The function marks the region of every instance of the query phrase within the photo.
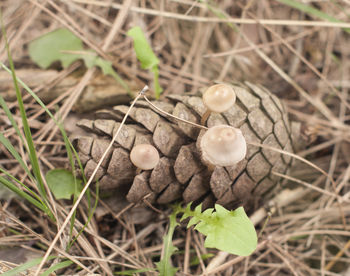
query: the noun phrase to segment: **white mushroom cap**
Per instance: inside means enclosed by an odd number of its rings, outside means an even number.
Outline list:
[[[232,86],[225,84],[218,84],[210,87],[204,92],[203,97],[203,102],[208,109],[213,112],[221,113],[226,111],[233,106],[236,100],[236,95],[232,87]]]
[[[241,130],[230,126],[224,125],[220,125],[209,128],[206,132],[202,137],[200,143],[200,149],[201,147],[203,161],[216,166],[230,166],[234,165],[240,161],[245,157],[247,149],[245,138],[243,136]]]
[[[159,160],[159,154],[156,148],[153,146],[149,144],[139,144],[134,147],[131,151],[130,156],[131,162],[138,168],[144,170],[150,170],[152,169],[158,164]]]

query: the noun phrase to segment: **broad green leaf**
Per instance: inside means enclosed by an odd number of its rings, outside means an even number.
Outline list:
[[[257,235],[254,226],[244,211],[243,206],[233,211],[229,211],[219,205],[215,205],[216,212],[214,212],[206,219],[202,219],[200,223],[194,228],[206,236],[205,247],[214,248],[234,254],[243,256],[247,256],[253,253],[257,245]]]
[[[131,92],[128,86],[113,69],[112,63],[98,56],[95,52],[84,50],[82,41],[70,31],[67,29],[57,29],[36,39],[29,44],[29,54],[31,59],[42,68],[45,69],[49,67],[54,61],[60,61],[63,67],[65,68],[75,61],[83,59],[86,66],[89,68],[96,66],[100,68],[105,75],[110,75],[125,88],[128,93],[132,93]]]
[[[45,69],[49,67],[53,62],[57,61],[61,61],[64,68],[68,67],[72,63],[80,58],[76,54],[68,53],[66,51],[83,51],[83,46],[82,41],[71,32],[67,29],[58,29],[42,36],[36,39],[29,44],[29,54],[30,58],[42,68]]]
[[[134,44],[134,49],[137,57],[140,62],[143,69],[149,69],[153,73],[154,79],[154,85],[155,93],[156,98],[159,98],[160,94],[163,90],[159,84],[159,70],[158,68],[159,60],[154,53],[145,36],[141,28],[137,26],[130,29],[127,33],[127,35],[133,38]]]
[[[45,177],[48,185],[50,189],[54,195],[56,199],[70,199],[72,195],[74,195],[75,191],[81,191],[81,186],[80,188],[81,180],[77,179],[73,176],[72,172],[64,169],[54,169],[49,171],[48,171]],[[78,189],[75,188],[78,187]]]
[[[134,44],[134,48],[136,55],[138,59],[141,63],[141,67],[144,69],[151,69],[159,64],[159,60],[158,59],[155,55],[144,34],[141,28],[137,26],[132,28],[127,32],[127,35],[133,38]]]
[[[254,226],[244,211],[243,206],[234,211],[230,211],[217,204],[215,206],[215,210],[212,208],[207,209],[201,214],[201,205],[197,206],[193,211],[189,208],[190,204],[185,208],[177,212],[184,212],[183,218],[193,216],[189,222],[187,227],[194,225],[196,230],[197,230],[206,236],[205,242],[205,246],[209,248],[214,248],[234,254],[242,256],[247,256],[254,252],[257,245],[257,235]]]

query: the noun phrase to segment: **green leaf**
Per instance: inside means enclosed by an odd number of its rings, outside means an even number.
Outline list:
[[[215,206],[215,211],[212,209],[208,209],[201,213],[200,212],[200,208],[197,207],[194,211],[190,211],[190,215],[194,217],[189,221],[189,225],[197,224],[194,228],[206,236],[205,242],[205,246],[209,248],[215,248],[223,251],[242,256],[247,256],[253,253],[257,245],[257,235],[254,226],[244,211],[243,206],[234,211],[230,211],[217,204]],[[184,209],[187,213],[188,209]]]
[[[141,67],[144,69],[151,69],[155,66],[159,64],[159,61],[148,42],[141,28],[137,26],[132,28],[127,32],[127,35],[133,38],[134,44],[134,48],[136,55],[138,59],[141,63]]]
[[[158,68],[159,60],[154,53],[145,36],[141,28],[137,26],[130,29],[127,33],[127,35],[133,38],[134,44],[134,50],[138,59],[141,63],[141,67],[144,69],[149,69],[153,73],[154,77],[154,86],[156,98],[159,98],[160,94],[163,90],[159,84],[159,70]]]
[[[200,258],[199,260],[198,256],[195,256],[190,262],[190,266],[194,266],[200,264]],[[201,260],[203,260],[203,261],[211,258],[215,256],[215,255],[211,253],[206,253],[208,254],[204,254],[200,255]]]
[[[120,275],[134,275],[138,273],[149,272],[154,272],[154,269],[152,268],[142,268],[144,269],[139,269],[125,270],[120,272],[116,272],[113,274]]]
[[[176,268],[171,265],[171,261],[170,259],[173,253],[178,250],[174,245],[173,247],[172,240],[173,234],[175,229],[178,224],[176,221],[176,218],[177,212],[173,212],[169,217],[170,221],[169,229],[167,234],[163,237],[164,251],[164,255],[160,262],[157,262],[156,265],[159,272],[159,276],[172,276],[176,274],[177,268]]]
[[[204,230],[204,234],[208,236],[205,241],[205,247],[216,248],[234,254],[244,256],[248,256],[256,249],[257,243],[257,235],[254,226],[244,211],[243,206],[233,211],[229,211],[219,205],[215,205],[216,212],[215,215],[215,224],[209,227],[205,222],[201,222],[197,227],[198,231]]]
[[[76,179],[72,173],[73,172],[63,169],[55,169],[48,171],[45,177],[45,178],[50,189],[54,195],[56,199],[70,199],[73,194],[77,191],[78,194],[81,190],[81,181],[80,179]]]
[[[0,275],[7,276],[14,276],[19,275],[19,273],[23,272],[35,266],[39,265],[42,260],[42,258],[35,258],[15,268],[5,272]],[[49,255],[48,260],[50,260],[57,257],[54,256],[50,256]]]
[[[47,197],[39,165],[39,163],[35,147],[27,117],[26,112],[23,101],[21,91],[20,91],[15,71],[14,65],[11,54],[9,46],[7,41],[7,37],[4,25],[2,23],[2,32],[5,42],[5,46],[7,53],[10,69],[16,93],[16,96],[21,116],[24,134],[28,147],[29,159],[32,166],[32,170],[34,174],[37,186],[41,197],[46,200]],[[48,207],[45,202],[44,207],[46,208],[45,212],[50,218],[54,218],[54,217],[49,207]]]
[[[57,29],[36,39],[29,44],[29,56],[37,65],[44,69],[48,68],[54,61],[60,61],[64,68],[68,67],[70,64],[80,59],[83,59],[86,67],[90,68],[95,66],[100,67],[105,75],[111,75],[116,81],[120,83],[123,88],[130,94],[131,92],[128,86],[114,70],[111,62],[99,57],[94,51],[86,51],[84,50],[82,41],[70,31],[67,29]]]
[[[70,266],[72,263],[73,265],[73,261],[69,260],[65,260],[67,261],[60,262],[56,264],[55,264],[45,271],[45,272],[39,275],[44,276],[48,276],[53,274],[50,274],[57,270]]]
[[[61,61],[63,67],[65,68],[78,59],[79,59],[79,55],[68,53],[64,51],[83,51],[83,46],[82,41],[77,37],[70,31],[64,28],[62,29],[58,29],[42,36],[36,39],[29,44],[29,55],[32,60],[39,66],[44,69],[48,68],[53,62],[57,61]]]

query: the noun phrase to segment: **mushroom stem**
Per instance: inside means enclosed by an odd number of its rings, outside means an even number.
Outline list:
[[[142,169],[141,168],[137,168],[135,174],[138,175],[142,172]]]
[[[207,163],[206,165],[208,170],[210,173],[214,172],[216,166],[212,164]]]
[[[205,126],[206,122],[209,117],[211,113],[212,112],[208,109],[206,109],[205,113],[202,115],[200,123],[201,123],[201,125]]]

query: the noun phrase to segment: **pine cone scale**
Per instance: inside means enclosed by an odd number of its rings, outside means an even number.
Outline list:
[[[162,114],[157,114],[145,101],[139,101],[130,113],[130,118],[118,137],[111,155],[104,162],[99,173],[101,188],[124,185],[128,191],[127,199],[138,204],[146,195],[148,201],[163,204],[181,198],[186,202],[199,200],[205,204],[209,205],[216,202],[233,207],[246,202],[252,194],[259,201],[262,195],[270,192],[280,179],[270,172],[285,173],[290,165],[291,157],[265,148],[249,145],[249,143],[259,143],[267,146],[292,152],[297,145],[298,129],[297,124],[291,127],[285,109],[277,97],[269,92],[264,88],[250,83],[233,85],[237,98],[236,104],[229,110],[221,114],[212,113],[207,120],[208,127],[220,124],[226,124],[240,128],[248,144],[246,158],[233,167],[217,167],[211,173],[201,159],[198,144],[204,131],[190,125],[175,120]],[[94,121],[84,120],[78,124],[84,129],[95,134],[99,138],[83,137],[78,139],[77,148],[85,164],[85,173],[89,175],[92,166],[100,157],[108,142],[119,127],[120,123],[113,120],[99,119]],[[171,95],[166,98],[170,102],[154,101],[154,104],[180,118],[198,123],[206,110],[200,95]],[[136,145],[142,143],[152,144],[160,151],[161,159],[157,166],[150,172],[142,172],[136,176],[136,169],[129,160],[130,150]],[[127,112],[128,107],[122,105],[114,107],[112,112],[102,111],[98,113],[98,117],[113,119],[118,118]]]

